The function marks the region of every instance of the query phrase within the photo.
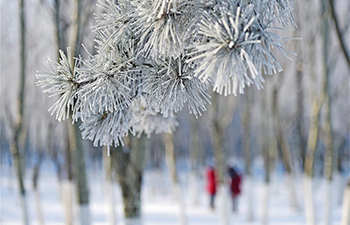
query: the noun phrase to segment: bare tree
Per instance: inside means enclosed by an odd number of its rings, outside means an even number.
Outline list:
[[[38,187],[38,183],[40,175],[40,170],[44,155],[44,154],[41,148],[38,152],[37,155],[37,160],[34,166],[33,171],[32,183],[35,194],[36,209],[37,213],[38,220],[40,225],[43,225],[44,223],[44,217],[42,212],[41,199],[41,198]]]
[[[20,149],[21,144],[19,139],[23,131],[24,133],[23,126],[24,106],[24,102],[26,70],[26,34],[25,11],[25,0],[19,0],[20,29],[20,72],[19,87],[19,91],[17,99],[17,114],[13,126],[13,138],[11,142],[11,151],[13,158],[17,179],[19,188],[19,192],[21,205],[22,217],[23,224],[29,224],[29,218],[28,213],[26,191],[23,178],[23,167],[22,161],[23,153]]]

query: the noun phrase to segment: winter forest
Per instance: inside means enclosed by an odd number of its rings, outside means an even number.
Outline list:
[[[22,224],[109,225],[292,225],[350,225],[350,2],[345,0],[84,0],[1,0],[1,4],[0,155],[0,223],[6,225]]]

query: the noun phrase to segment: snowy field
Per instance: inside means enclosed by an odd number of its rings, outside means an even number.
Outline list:
[[[146,172],[143,191],[143,215],[144,225],[173,225],[177,224],[177,210],[176,205],[170,196],[170,186],[167,187],[166,172],[163,177],[158,175],[155,180],[156,173]],[[269,224],[274,225],[290,225],[305,224],[305,217],[303,211],[302,185],[300,179],[296,184],[301,210],[300,212],[293,211],[289,204],[288,193],[283,180],[275,176],[270,189],[269,210]],[[45,224],[50,225],[64,224],[64,220],[63,207],[60,199],[59,186],[55,174],[50,166],[45,166],[41,174],[39,187],[42,198],[42,206]],[[18,198],[17,196],[15,180],[8,167],[2,166],[1,173],[1,224],[8,225],[21,224]],[[203,184],[199,190],[200,196],[199,202],[196,206],[192,203],[191,192],[188,186],[188,180],[187,176],[181,176],[183,185],[182,190],[185,199],[188,224],[193,225],[215,225],[220,224],[219,219],[218,212],[209,210],[207,206],[208,199]],[[106,206],[104,200],[102,171],[91,171],[89,176],[90,188],[90,196],[93,224],[107,224]],[[246,222],[247,203],[247,197],[244,186],[239,205],[239,212],[231,214],[231,224],[248,225],[262,224],[261,221],[263,205],[262,200],[263,183],[259,180],[255,180],[254,185],[254,192],[253,201],[255,217],[254,222]],[[30,172],[26,177],[26,186],[28,190],[28,200],[31,224],[38,224],[34,194],[31,187]],[[317,209],[317,218],[319,223],[322,224],[322,204],[324,200],[324,187],[323,182],[319,180],[315,180],[315,198]],[[123,224],[123,219],[120,190],[117,184],[115,184],[115,200],[117,204],[116,213],[118,224]],[[341,211],[340,205],[335,203],[332,220],[333,224],[339,224]],[[335,190],[333,197],[335,202],[338,197]]]

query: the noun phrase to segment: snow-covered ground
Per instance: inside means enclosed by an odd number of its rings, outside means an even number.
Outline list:
[[[166,178],[157,177],[155,173],[147,172],[144,179],[142,215],[143,214],[144,225],[173,225],[177,224],[177,210],[176,206],[171,198],[170,187],[166,185],[168,183]],[[300,179],[296,184],[301,210],[300,212],[293,211],[289,204],[288,192],[284,183],[283,179],[274,179],[270,189],[269,214],[269,224],[274,225],[290,225],[305,224],[305,217],[303,212],[302,185]],[[64,217],[62,203],[60,198],[58,182],[52,168],[45,166],[41,174],[39,187],[42,198],[42,207],[45,224],[49,225],[64,224]],[[1,199],[0,210],[1,212],[0,223],[6,225],[22,224],[20,218],[19,201],[17,196],[15,179],[8,167],[1,166]],[[215,225],[220,224],[219,219],[218,212],[209,210],[207,206],[208,200],[203,185],[199,191],[200,195],[200,200],[197,206],[192,203],[190,193],[186,176],[182,176],[183,185],[182,189],[186,204],[186,208],[188,224],[193,225]],[[107,224],[106,205],[104,200],[102,172],[98,171],[90,172],[89,178],[90,184],[90,199],[93,224]],[[254,192],[253,201],[255,218],[253,222],[246,222],[247,200],[244,185],[243,186],[243,192],[239,204],[239,212],[231,214],[231,224],[250,225],[261,224],[261,216],[263,207],[262,200],[263,183],[258,178],[254,183]],[[323,182],[315,179],[315,196],[317,220],[321,223],[323,215],[323,210],[322,206],[324,201]],[[30,218],[31,224],[38,224],[34,195],[31,185],[30,174],[29,172],[26,177],[26,186],[28,190],[28,201]],[[115,184],[114,192],[115,190],[116,213],[118,224],[123,224],[123,219],[120,190],[117,184]],[[332,217],[333,224],[339,224],[341,211],[340,204],[335,204]]]

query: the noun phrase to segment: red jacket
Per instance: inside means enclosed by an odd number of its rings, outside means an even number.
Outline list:
[[[240,194],[241,192],[241,187],[240,189],[241,181],[241,176],[237,174],[231,179],[231,190],[232,194],[234,197]]]
[[[215,172],[213,168],[209,168],[207,171],[207,190],[210,195],[216,194],[216,177]]]

